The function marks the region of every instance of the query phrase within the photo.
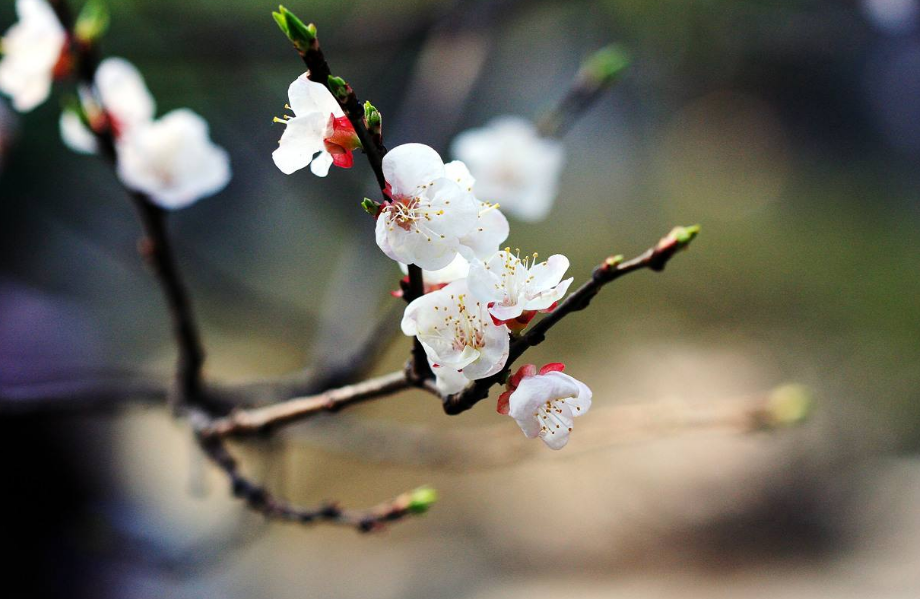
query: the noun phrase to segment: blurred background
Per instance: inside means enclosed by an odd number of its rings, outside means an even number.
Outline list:
[[[676,224],[702,224],[702,236],[662,274],[638,273],[607,288],[587,312],[569,317],[528,359],[538,364],[561,360],[595,391],[595,406],[561,454],[525,443],[513,422],[494,413],[494,399],[449,419],[430,395],[408,393],[314,421],[276,439],[240,446],[248,472],[291,499],[308,504],[335,498],[350,506],[368,505],[428,482],[442,497],[431,513],[370,537],[349,530],[268,524],[229,497],[226,481],[199,456],[186,422],[174,422],[162,408],[130,407],[107,413],[0,416],[4,492],[0,494],[0,533],[12,555],[3,566],[7,581],[23,580],[33,591],[17,596],[116,597],[466,597],[917,597],[920,593],[920,322],[917,232],[920,219],[920,8],[919,0],[634,0],[572,1],[294,0],[288,8],[317,25],[331,67],[383,112],[387,146],[418,140],[446,154],[453,135],[504,113],[536,118],[561,98],[583,58],[607,43],[620,42],[635,59],[625,79],[586,113],[566,136],[567,164],[555,210],[539,225],[512,221],[511,246],[569,256],[577,283],[608,254],[638,255]],[[174,215],[172,229],[208,347],[207,375],[219,380],[244,380],[345,358],[397,301],[388,294],[402,274],[373,244],[372,223],[358,206],[374,182],[363,162],[319,180],[305,170],[285,177],[272,164],[288,85],[304,68],[269,16],[273,5],[245,0],[111,2],[112,26],[103,51],[135,62],[158,101],[158,114],[186,105],[209,119],[214,140],[230,151],[235,177],[225,191]],[[124,192],[103,161],[68,153],[57,136],[58,96],[24,117],[0,103],[0,381],[9,387],[94,371],[169,373],[174,354],[161,293],[135,253],[140,229]],[[800,428],[752,433],[733,427],[654,426],[662,405],[684,412],[739,405],[790,382],[808,386],[817,400],[813,416]],[[400,368],[410,343],[396,333],[378,371]],[[658,405],[651,418],[623,422],[617,409]],[[14,22],[13,2],[0,5],[0,29]]]

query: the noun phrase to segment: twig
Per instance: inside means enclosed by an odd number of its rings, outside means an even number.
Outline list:
[[[621,257],[609,258],[594,270],[591,278],[563,301],[558,307],[511,343],[509,355],[505,368],[495,375],[476,381],[464,390],[445,399],[443,408],[447,414],[454,415],[468,410],[481,400],[486,398],[492,385],[505,382],[513,364],[528,349],[542,342],[550,328],[571,313],[585,309],[602,287],[624,275],[646,268],[657,272],[662,271],[669,260],[681,249],[685,248],[697,233],[698,227],[685,228],[677,227],[656,245],[639,256],[623,263]]]
[[[346,83],[338,89],[329,84],[332,73],[314,30],[313,38],[305,49],[301,49],[295,43],[295,48],[307,67],[309,79],[326,86],[339,103],[356,132],[381,190],[384,194],[384,202],[389,200],[385,192],[387,184],[382,168],[382,161],[387,151],[380,136],[372,136],[368,130],[364,118],[365,112],[352,87]],[[422,344],[417,339],[413,342],[412,359],[409,369],[411,380],[418,386],[424,386],[424,382],[433,377]],[[408,303],[424,294],[424,285],[422,269],[415,265],[409,265],[409,285],[404,298]]]
[[[359,383],[327,391],[313,396],[300,398],[251,410],[237,410],[224,418],[213,421],[199,430],[199,434],[202,438],[236,436],[246,436],[267,433],[274,428],[310,417],[323,412],[334,412],[348,406],[396,393],[411,387],[410,382],[405,372],[395,372]]]
[[[177,404],[184,402],[207,402],[202,393],[201,371],[204,361],[204,353],[187,290],[179,271],[166,229],[166,211],[154,204],[146,194],[125,188],[130,193],[146,236],[139,244],[139,251],[153,268],[167,302],[171,316],[173,332],[179,353],[176,370],[177,394],[170,399]],[[96,103],[104,110],[94,86],[96,71],[99,65],[99,56],[95,44],[80,41],[75,34],[73,17],[66,0],[53,0],[52,6],[63,28],[67,31],[71,46],[77,60],[77,80],[94,94]],[[115,141],[108,117],[102,119],[91,128],[102,154],[114,168],[117,161]]]
[[[198,434],[199,446],[213,463],[227,475],[231,483],[232,494],[245,502],[248,508],[262,514],[268,518],[303,524],[326,523],[354,528],[361,532],[369,532],[379,530],[387,524],[425,511],[429,502],[419,502],[415,495],[418,491],[405,493],[393,499],[365,510],[343,509],[338,504],[330,502],[313,508],[298,506],[277,497],[264,487],[254,482],[242,474],[237,461],[227,449],[223,439],[219,436]],[[208,419],[205,415],[199,413],[199,418]]]
[[[612,45],[599,50],[585,61],[564,97],[540,119],[537,125],[538,132],[545,137],[562,138],[578,118],[600,98],[604,91],[619,80],[629,63],[629,59],[623,51]]]
[[[387,151],[381,140],[377,139],[369,133],[364,120],[364,110],[351,86],[346,83],[344,90],[338,93],[330,86],[329,79],[332,73],[320,46],[318,38],[314,37],[308,48],[303,51],[295,47],[306,65],[308,70],[308,77],[313,81],[326,86],[337,100],[354,128],[357,135],[362,144],[364,152],[373,171],[381,191],[385,190],[387,185],[382,168],[382,160]]]

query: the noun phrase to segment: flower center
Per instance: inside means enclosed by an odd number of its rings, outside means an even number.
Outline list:
[[[564,429],[571,433],[572,428],[566,424],[560,416],[563,412],[562,408],[567,398],[555,399],[546,401],[534,414],[541,426],[541,435],[555,435],[557,431],[560,432]],[[576,407],[576,410],[580,411],[581,407]]]

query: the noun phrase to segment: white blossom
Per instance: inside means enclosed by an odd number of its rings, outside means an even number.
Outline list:
[[[407,306],[401,325],[404,334],[417,337],[424,349],[443,393],[454,393],[461,390],[468,382],[490,376],[500,371],[507,361],[509,350],[509,330],[503,325],[496,325],[487,312],[484,305],[471,296],[464,280],[460,280],[416,299]]]
[[[592,393],[588,387],[576,379],[562,372],[564,365],[556,363],[544,366],[538,373],[533,365],[523,366],[509,381],[509,390],[505,392],[499,400],[499,412],[508,414],[514,419],[528,438],[540,437],[548,447],[557,451],[566,445],[573,428],[573,419],[588,412],[591,406]]]
[[[14,108],[21,112],[28,112],[45,101],[50,93],[56,67],[61,59],[66,43],[66,34],[51,6],[44,0],[16,0],[16,11],[19,20],[2,37],[3,56],[0,60],[0,90],[11,97]]]
[[[459,238],[461,252],[469,259],[484,259],[493,254],[498,248],[500,244],[506,240],[510,232],[510,227],[507,220],[499,209],[499,205],[482,202],[477,199],[478,220],[474,228],[468,233]],[[474,190],[475,180],[466,165],[462,161],[456,160],[445,164],[445,176],[457,182],[463,189]]]
[[[148,195],[151,201],[166,209],[178,209],[221,190],[230,180],[229,157],[225,151],[210,140],[207,122],[199,115],[188,109],[177,109],[154,121],[133,127],[119,138],[116,147],[118,157],[117,166],[118,175],[125,185]]]
[[[530,122],[519,117],[507,116],[495,119],[484,127],[465,131],[455,138],[452,145],[452,154],[467,165],[476,179],[474,191],[478,198],[491,202],[496,202],[508,213],[524,221],[535,222],[544,219],[550,211],[558,189],[559,179],[564,161],[564,149],[561,142],[539,136],[536,127]]]
[[[476,261],[471,266],[468,278],[468,284],[471,291],[477,298],[487,304],[490,312],[496,319],[504,321],[519,317],[526,311],[546,310],[564,296],[574,278],[561,280],[569,266],[569,260],[564,256],[559,254],[551,256],[544,262],[536,262],[538,255],[525,256],[522,260],[519,255],[510,253],[510,247],[505,250],[498,252],[485,262]]]
[[[470,264],[468,260],[458,253],[453,261],[447,266],[441,269],[433,271],[423,270],[423,279],[426,287],[440,285],[444,285],[467,277],[470,269]],[[408,275],[408,265],[401,263],[399,265],[404,275]]]
[[[95,89],[102,106],[100,115],[88,110],[88,119],[107,119],[113,135],[117,138],[139,125],[143,125],[151,122],[155,114],[155,101],[145,84],[143,77],[134,65],[122,58],[112,57],[101,61],[94,78]],[[73,150],[80,153],[94,153],[98,151],[98,145],[93,134],[85,125],[78,114],[71,110],[64,110],[60,119],[60,130],[63,141]],[[91,109],[95,101],[90,93],[84,92],[84,106]]]
[[[507,221],[496,208],[479,202],[472,193],[468,170],[458,162],[445,165],[435,150],[422,144],[411,143],[398,146],[385,155],[382,166],[391,201],[384,204],[377,219],[376,232],[377,244],[388,257],[406,264],[415,264],[424,269],[434,271],[447,267],[460,253],[468,258],[490,254],[508,235]]]
[[[305,73],[292,82],[288,89],[289,107],[295,116],[275,120],[285,125],[285,130],[272,156],[277,167],[285,174],[290,174],[309,165],[314,175],[325,177],[333,164],[347,169],[353,162],[352,150],[360,147],[357,135],[338,102],[324,85],[310,80]]]

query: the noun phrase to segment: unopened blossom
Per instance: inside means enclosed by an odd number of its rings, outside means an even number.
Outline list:
[[[277,167],[286,174],[290,174],[309,165],[314,175],[325,177],[333,164],[347,169],[353,165],[353,150],[361,147],[356,132],[336,99],[324,85],[310,80],[305,72],[288,87],[289,107],[295,116],[275,120],[285,125],[285,130],[272,156]]]
[[[177,109],[154,121],[134,127],[119,137],[116,147],[118,175],[126,186],[146,194],[155,204],[167,209],[179,209],[219,191],[230,181],[229,158],[227,152],[210,140],[207,122],[190,109]]]
[[[561,142],[540,136],[532,123],[519,117],[506,116],[495,119],[484,127],[465,131],[455,138],[452,145],[452,154],[467,165],[476,180],[474,191],[477,197],[485,201],[498,203],[507,213],[522,220],[532,222],[540,221],[548,215],[557,193],[560,176],[564,160],[564,149]]]
[[[155,101],[145,84],[143,77],[134,65],[125,59],[115,57],[102,60],[94,76],[95,98],[85,90],[83,94],[86,116],[95,127],[108,127],[116,140],[133,128],[151,122],[155,114]],[[82,153],[94,153],[98,151],[98,146],[94,135],[86,125],[78,114],[71,110],[64,110],[60,119],[60,131],[65,144],[73,150]],[[98,96],[101,106],[94,105]]]
[[[499,397],[498,408],[499,413],[511,415],[528,438],[540,437],[550,449],[558,450],[565,446],[573,429],[573,419],[586,413],[591,408],[592,391],[580,381],[562,372],[564,364],[554,363],[545,366],[538,371],[534,365],[525,365],[509,378],[508,389]]]
[[[377,244],[388,257],[406,264],[415,264],[424,269],[434,271],[446,267],[460,254],[468,258],[487,256],[508,234],[507,222],[496,208],[478,201],[472,193],[467,169],[458,163],[444,164],[436,151],[422,144],[410,143],[393,148],[383,159],[383,168],[389,199],[381,208],[377,217],[376,232]]]
[[[3,56],[0,60],[0,91],[11,97],[14,108],[21,112],[28,112],[46,100],[50,92],[56,68],[66,60],[66,34],[51,6],[44,0],[16,0],[16,11],[19,20],[5,33],[0,41]]]
[[[410,303],[406,308],[401,325],[404,334],[417,337],[424,349],[443,393],[453,393],[459,391],[470,381],[488,377],[500,371],[507,361],[509,350],[509,332],[506,326],[495,324],[489,315],[484,304],[471,295],[464,280],[458,280],[439,290],[426,294]]]
[[[569,266],[569,259],[559,254],[551,256],[545,261],[537,262],[538,254],[522,257],[506,248],[484,262],[474,262],[469,270],[468,283],[471,292],[480,300],[486,303],[492,316],[501,321],[508,321],[519,317],[526,312],[549,309],[564,296],[574,278],[562,279]]]

